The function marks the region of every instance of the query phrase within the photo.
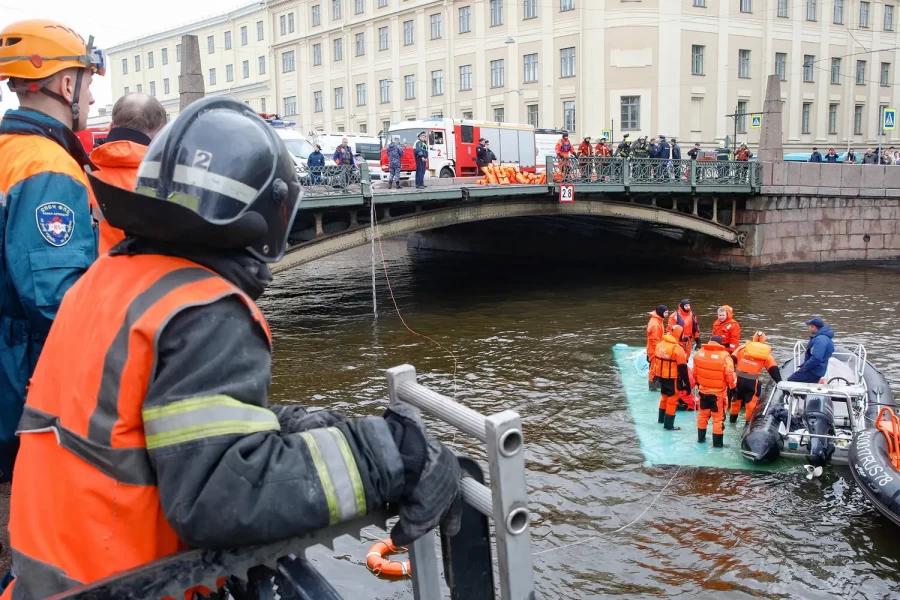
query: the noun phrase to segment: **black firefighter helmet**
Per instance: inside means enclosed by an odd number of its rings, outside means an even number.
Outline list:
[[[161,241],[224,249],[245,249],[261,261],[269,263],[279,261],[285,252],[288,236],[301,199],[301,190],[292,158],[274,129],[243,103],[230,98],[208,97],[193,103],[160,133],[150,145],[140,166],[134,192],[115,187],[91,176],[91,184],[105,220],[130,235]]]

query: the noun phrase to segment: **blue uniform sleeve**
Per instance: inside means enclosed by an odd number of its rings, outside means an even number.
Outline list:
[[[88,199],[88,191],[82,183],[65,174],[44,172],[22,180],[10,190],[7,206],[9,211],[5,240],[5,266],[14,285],[31,331],[48,333],[64,295],[97,257],[97,239]]]

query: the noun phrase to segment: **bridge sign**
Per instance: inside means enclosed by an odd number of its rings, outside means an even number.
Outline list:
[[[562,184],[560,186],[559,203],[569,203],[574,202],[575,194],[575,186],[572,184]]]
[[[751,114],[751,123],[750,128],[757,129],[761,128],[762,115],[760,112],[755,114]]]
[[[887,131],[891,131],[896,129],[896,116],[897,110],[894,108],[884,108],[883,111],[882,122],[883,130]]]

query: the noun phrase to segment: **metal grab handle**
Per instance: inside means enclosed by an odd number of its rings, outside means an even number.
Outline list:
[[[397,385],[397,394],[400,400],[408,403],[474,437],[486,443],[485,423],[486,419],[483,415],[417,383],[408,381],[400,381]]]

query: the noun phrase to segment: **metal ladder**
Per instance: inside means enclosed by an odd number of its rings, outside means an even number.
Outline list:
[[[465,504],[460,533],[452,538],[441,535],[444,577],[453,600],[494,600],[498,586],[500,600],[531,600],[535,598],[530,538],[530,520],[525,483],[524,446],[520,416],[510,409],[487,417],[417,383],[415,369],[407,364],[386,371],[391,404],[405,402],[485,443],[491,486],[483,485],[483,473],[477,463],[467,456],[457,456],[465,475],[460,483]],[[224,550],[188,550],[52,597],[56,600],[192,600],[198,598],[262,599],[271,597],[271,578],[275,576],[281,597],[300,600],[343,600],[341,596],[304,556],[307,549],[321,544],[333,549],[333,540],[346,534],[360,540],[360,530],[372,526],[387,530],[386,520],[394,515],[385,509],[302,536],[265,545]],[[409,546],[414,600],[439,600],[443,597],[433,534],[427,534]],[[249,592],[222,596],[215,592],[234,577]],[[500,584],[495,587],[489,519],[493,519]]]

